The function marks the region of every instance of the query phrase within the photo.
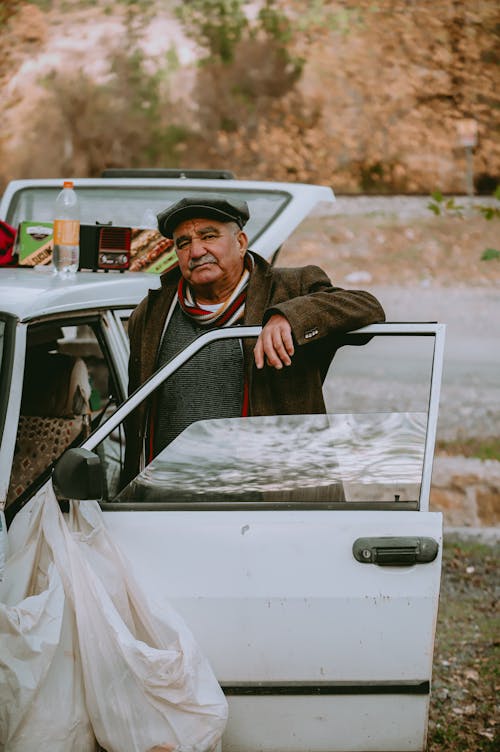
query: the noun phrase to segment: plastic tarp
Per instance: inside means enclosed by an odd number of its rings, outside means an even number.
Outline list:
[[[100,744],[107,752],[204,752],[216,748],[227,721],[227,702],[215,676],[182,618],[163,601],[159,605],[135,582],[131,568],[108,533],[98,502],[71,502],[69,515],[62,515],[50,482],[18,513],[9,531],[9,554],[0,588],[0,750],[9,752],[94,752]]]

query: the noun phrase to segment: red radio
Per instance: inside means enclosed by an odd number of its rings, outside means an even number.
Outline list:
[[[118,227],[110,225],[80,225],[80,257],[79,270],[106,271],[113,270],[124,271],[130,267],[130,252],[132,231],[130,227]]]

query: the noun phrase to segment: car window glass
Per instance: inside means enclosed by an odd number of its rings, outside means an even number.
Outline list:
[[[128,344],[128,327],[130,316],[133,310],[121,310],[116,312],[116,316],[121,325],[123,332],[127,335],[126,339]]]
[[[127,186],[77,187],[81,208],[81,220],[83,224],[107,223],[112,222],[115,226],[156,228],[156,215],[182,198],[202,194],[204,188],[198,187],[189,189],[182,185],[182,180],[179,187],[135,187]],[[278,215],[291,198],[286,192],[276,191],[230,190],[223,186],[204,191],[248,201],[251,218],[245,228],[251,244]],[[14,227],[24,220],[52,221],[54,203],[59,187],[37,187],[23,189],[14,195],[7,219]]]
[[[344,505],[350,504],[350,508],[398,509],[418,509],[423,471],[434,341],[432,337],[358,337],[358,345],[340,346],[323,384],[327,411],[326,415],[286,415],[243,418],[239,416],[197,421],[175,436],[164,449],[150,441],[143,449],[152,459],[135,479],[127,478],[127,467],[121,477],[129,482],[115,499],[110,493],[106,500],[132,504],[218,504],[231,503]],[[154,394],[148,401],[148,408],[155,416],[158,396]],[[183,366],[171,378],[182,378]]]
[[[330,504],[334,502],[355,505],[377,503],[385,506],[395,503],[416,508],[419,496],[425,443],[425,413],[352,414],[271,416],[200,421],[191,425],[155,458],[117,497],[118,502],[149,503],[196,503],[259,502],[273,504],[296,502],[301,503]]]
[[[401,413],[409,411],[427,413],[433,359],[434,339],[428,336],[377,336],[362,346],[348,345],[339,348],[330,366],[323,388],[327,410],[334,413],[365,412],[388,412]]]

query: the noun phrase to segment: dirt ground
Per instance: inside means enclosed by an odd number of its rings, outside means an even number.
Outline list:
[[[500,236],[498,219],[486,220],[478,207],[485,205],[499,205],[488,198],[454,199],[455,205],[464,207],[460,212],[436,215],[427,207],[431,200],[425,197],[339,197],[329,213],[318,213],[304,221],[281,249],[278,264],[284,266],[318,263],[327,271],[334,283],[343,286],[354,286],[362,284],[428,287],[498,287],[500,283]],[[490,259],[482,258],[488,250]]]
[[[445,541],[440,602],[435,649],[427,752],[496,752],[500,749],[499,708],[500,625],[499,606],[499,547],[450,538]]]

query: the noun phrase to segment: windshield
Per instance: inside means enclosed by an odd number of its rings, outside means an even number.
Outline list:
[[[120,502],[233,502],[244,501],[281,502],[309,502],[384,503],[417,504],[420,492],[426,431],[426,413],[366,413],[356,414],[271,416],[200,421],[190,426],[157,456],[121,493],[116,500]]]
[[[108,223],[112,221],[112,225],[139,228],[157,228],[156,214],[183,198],[204,193],[217,194],[248,201],[251,218],[245,228],[251,244],[275,219],[292,197],[287,193],[279,191],[229,190],[223,187],[209,190],[199,187],[188,189],[181,180],[178,187],[164,186],[160,185],[143,187],[126,185],[93,186],[79,186],[77,189],[81,207],[80,219],[83,224]],[[55,200],[60,188],[38,186],[23,189],[15,194],[9,208],[8,222],[16,228],[21,221],[52,222]]]

